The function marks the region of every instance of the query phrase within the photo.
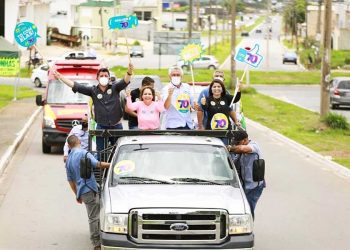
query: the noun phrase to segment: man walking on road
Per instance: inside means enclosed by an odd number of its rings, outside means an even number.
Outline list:
[[[81,148],[79,137],[72,135],[67,138],[68,145],[71,151],[67,159],[66,165],[66,169],[67,179],[72,190],[76,196],[76,201],[81,204],[81,202],[85,204],[88,216],[89,221],[90,237],[91,242],[94,247],[94,250],[99,250],[101,245],[100,238],[99,216],[99,212],[100,208],[99,201],[97,184],[93,172],[90,179],[84,179],[80,177],[80,160],[85,157],[89,158],[91,160],[91,164],[93,168],[99,167],[100,168],[108,168],[110,165],[110,163],[97,161],[89,152]]]
[[[254,219],[254,211],[257,203],[261,195],[263,190],[266,186],[265,180],[258,182],[253,182],[253,164],[254,160],[263,158],[260,148],[257,143],[253,141],[248,139],[248,135],[246,131],[237,131],[235,135],[234,146],[228,145],[228,152],[233,152],[234,154],[233,158],[241,180],[251,211],[253,217]]]

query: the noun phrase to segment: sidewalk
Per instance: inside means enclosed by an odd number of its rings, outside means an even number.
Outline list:
[[[35,112],[38,108],[35,104],[35,98],[30,98],[26,99],[14,101],[0,110],[0,146],[0,176],[5,167],[3,165],[7,166],[4,158],[12,157],[10,156],[13,154],[7,155],[11,152],[7,151],[14,147],[15,150],[18,145],[14,145],[14,143],[20,134],[21,131],[25,126],[29,119]]]

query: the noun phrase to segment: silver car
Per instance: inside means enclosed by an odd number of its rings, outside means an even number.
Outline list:
[[[212,69],[216,69],[219,67],[219,63],[217,59],[213,56],[209,55],[205,55],[200,58],[193,61],[192,64],[193,68],[203,68]],[[189,65],[188,63],[183,61],[184,60],[181,60],[177,62],[177,66],[178,66],[185,70],[189,70]]]
[[[100,215],[102,249],[252,249],[254,245],[253,222],[250,209],[233,163],[222,141],[216,138],[200,136],[158,135],[141,136],[126,136],[119,139],[111,164],[102,187]]]
[[[350,105],[350,77],[336,77],[331,81],[330,86],[330,104],[332,109],[335,109],[342,105]]]

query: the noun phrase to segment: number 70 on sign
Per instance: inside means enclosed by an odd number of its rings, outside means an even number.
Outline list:
[[[259,54],[258,53],[259,49],[259,45],[257,44],[255,44],[254,48],[251,50],[247,50],[243,48],[239,48],[239,49],[235,57],[235,60],[248,64],[256,68],[257,68],[263,59],[263,56]]]

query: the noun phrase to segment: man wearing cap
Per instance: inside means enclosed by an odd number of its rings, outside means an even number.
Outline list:
[[[246,131],[237,131],[235,134],[233,145],[228,145],[227,147],[228,151],[233,153],[232,158],[233,156],[234,161],[242,183],[251,211],[253,218],[256,205],[261,195],[263,190],[266,186],[265,180],[258,182],[253,182],[253,164],[254,160],[259,159],[263,159],[262,154],[260,148],[256,142],[248,139],[248,135]]]

